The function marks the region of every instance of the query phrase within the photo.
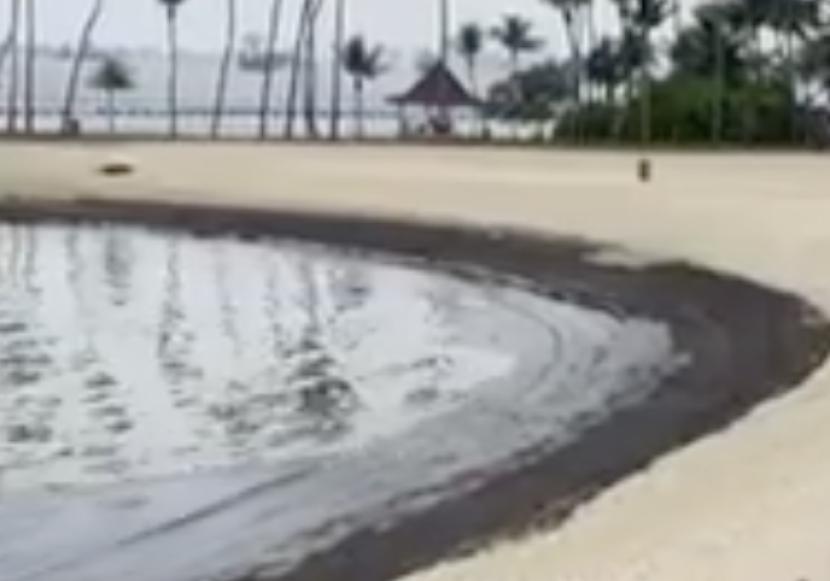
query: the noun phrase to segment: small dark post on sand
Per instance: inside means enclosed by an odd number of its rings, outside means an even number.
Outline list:
[[[651,160],[647,157],[641,157],[638,162],[638,177],[640,181],[645,182],[650,182],[652,173]]]

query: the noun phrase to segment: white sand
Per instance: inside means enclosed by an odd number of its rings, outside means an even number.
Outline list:
[[[830,187],[830,160],[822,156],[753,154],[739,155],[667,155],[657,157],[655,182],[645,187],[635,182],[633,155],[379,147],[353,148],[134,145],[116,147],[117,154],[136,161],[137,175],[116,181],[96,176],[91,170],[113,152],[107,147],[0,146],[0,194],[141,196],[208,202],[309,206],[516,225],[619,242],[648,254],[683,257],[801,293],[830,313]],[[424,580],[529,581],[820,581],[830,577],[830,368],[826,365],[797,392],[765,405],[725,433],[705,439],[663,459],[647,471],[613,487],[583,509],[561,529],[417,576]]]

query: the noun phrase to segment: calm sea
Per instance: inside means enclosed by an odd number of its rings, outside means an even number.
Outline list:
[[[161,52],[128,51],[118,54],[128,65],[135,79],[135,88],[118,94],[116,104],[118,113],[117,131],[127,133],[165,133],[167,126],[167,60]],[[216,91],[219,57],[212,55],[185,53],[180,58],[179,106],[181,133],[195,136],[207,134]],[[366,133],[372,136],[395,136],[399,129],[398,112],[385,101],[390,96],[404,91],[415,81],[417,73],[414,67],[403,62],[366,88]],[[261,73],[243,70],[234,64],[229,82],[225,116],[222,128],[224,135],[239,137],[257,134]],[[59,112],[62,107],[71,61],[51,54],[41,54],[36,64],[37,127],[39,131],[56,131],[59,127]],[[89,79],[98,64],[94,59],[84,64],[81,89],[77,102],[77,114],[85,133],[99,133],[108,131],[105,94],[90,87]],[[283,131],[285,122],[283,112],[289,74],[288,68],[276,72],[273,92],[271,134],[278,137]],[[321,62],[318,68],[317,114],[319,129],[328,132],[328,112],[330,108],[331,63]],[[343,133],[347,135],[354,130],[354,100],[349,77],[343,76]],[[456,119],[457,130],[462,134],[476,131],[477,122],[470,113],[459,113]],[[8,61],[0,79],[0,113],[4,118],[7,102],[8,66]],[[481,75],[485,83],[503,73],[497,63],[487,63]],[[424,122],[424,113],[413,109],[408,115],[408,126],[415,127]],[[296,124],[297,135],[303,136],[305,124],[300,115]],[[507,129],[496,125],[494,129],[496,134],[506,133]]]

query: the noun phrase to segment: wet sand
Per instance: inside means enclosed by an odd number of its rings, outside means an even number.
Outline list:
[[[643,254],[693,260],[801,293],[823,308],[828,304],[819,269],[823,235],[818,212],[826,205],[820,193],[824,159],[804,157],[669,157],[658,160],[658,181],[647,188],[633,183],[633,161],[629,156],[443,150],[189,147],[129,146],[123,153],[137,159],[139,174],[120,183],[106,181],[90,172],[103,153],[99,148],[4,148],[0,153],[0,186],[9,194],[90,197],[102,195],[261,206],[270,205],[371,212],[483,224],[502,224],[618,242]],[[733,278],[703,275],[679,263],[628,270],[643,256],[498,231],[488,234],[412,228],[392,223],[380,230],[345,220],[335,229],[330,221],[288,219],[281,226],[317,238],[320,233],[454,263],[485,262],[497,270],[533,278],[544,288],[569,289],[569,296],[679,317],[676,329],[703,360],[669,396],[602,431],[579,442],[580,450],[556,458],[557,475],[541,462],[517,477],[492,482],[464,501],[440,508],[441,522],[433,514],[388,529],[385,534],[356,536],[345,549],[365,566],[344,565],[341,551],[307,563],[301,578],[380,579],[455,552],[460,541],[519,531],[542,515],[554,522],[597,489],[587,483],[605,484],[649,462],[657,453],[724,425],[750,408],[756,399],[788,387],[817,363],[824,349],[824,330],[802,319],[815,316],[791,295],[766,292]],[[816,440],[822,409],[821,372],[801,390],[762,409],[723,434],[686,447],[652,469],[607,491],[558,531],[542,534],[434,573],[440,578],[514,579],[627,578],[677,579],[734,578],[773,579],[772,574],[819,575],[822,556],[815,538],[822,531],[822,470],[806,460],[823,448],[781,445]],[[692,386],[708,390],[699,409],[684,396]],[[758,563],[758,544],[781,548],[769,562]],[[227,227],[216,217],[198,223]],[[700,559],[700,547],[707,548],[712,558]],[[184,212],[164,212],[180,221]],[[797,523],[782,532],[780,522]],[[605,459],[591,467],[586,458]],[[751,539],[733,535],[752,530]],[[103,213],[123,212],[105,205]],[[36,170],[49,162],[50,173]],[[676,418],[689,418],[686,429]],[[750,508],[762,501],[765,511]]]

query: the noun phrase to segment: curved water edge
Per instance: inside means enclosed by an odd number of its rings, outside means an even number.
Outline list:
[[[669,330],[655,321],[618,318],[500,285],[471,283],[443,273],[401,266],[387,258],[350,255],[328,247],[285,241],[246,241],[231,237],[193,238],[186,234],[104,224],[79,226],[0,225],[0,413],[4,427],[0,441],[0,491],[9,494],[36,489],[56,490],[163,478],[243,464],[308,463],[360,452],[374,445],[385,447],[404,434],[411,452],[394,445],[414,474],[441,470],[437,464],[489,466],[520,448],[572,436],[573,424],[592,413],[602,415],[607,401],[642,397],[681,361],[672,352]],[[465,452],[420,441],[426,423],[449,442],[456,431],[482,448]],[[422,446],[439,459],[420,467],[416,451]],[[465,419],[474,414],[483,423],[482,428]],[[524,441],[511,441],[517,431]]]
[[[798,298],[684,265],[666,264],[637,268],[596,264],[594,245],[511,232],[352,218],[269,212],[88,201],[84,202],[22,202],[6,205],[0,214],[26,232],[30,223],[53,220],[52,233],[73,230],[59,223],[91,219],[173,226],[210,237],[197,243],[215,246],[216,236],[232,233],[269,240],[301,239],[360,250],[333,260],[384,266],[375,288],[412,288],[412,282],[390,287],[389,271],[422,278],[423,286],[451,288],[469,304],[456,308],[450,334],[464,338],[463,345],[436,341],[448,328],[420,327],[425,345],[444,353],[465,352],[454,369],[476,370],[473,379],[450,375],[447,386],[467,386],[430,411],[429,405],[409,408],[406,373],[392,403],[375,404],[373,397],[389,391],[352,380],[366,402],[363,418],[403,409],[403,429],[359,439],[360,427],[325,441],[326,452],[308,448],[308,439],[299,454],[252,445],[230,453],[199,458],[207,468],[233,464],[234,470],[205,470],[187,478],[141,479],[177,473],[175,462],[134,474],[91,471],[97,484],[133,477],[141,483],[112,485],[89,492],[43,494],[22,489],[46,483],[17,472],[18,492],[0,504],[0,559],[17,578],[89,579],[126,577],[140,569],[142,579],[259,578],[384,580],[495,536],[519,531],[537,522],[556,523],[584,498],[669,449],[728,423],[759,401],[796,385],[826,355],[829,330],[823,318]],[[66,537],[79,518],[91,524],[88,534]],[[217,313],[223,302],[233,304],[233,292],[215,293]],[[394,344],[395,334],[380,338],[380,345]],[[252,286],[268,289],[266,274]],[[217,322],[226,339],[233,334]],[[374,318],[386,312],[376,304]],[[407,304],[418,304],[419,292]]]

